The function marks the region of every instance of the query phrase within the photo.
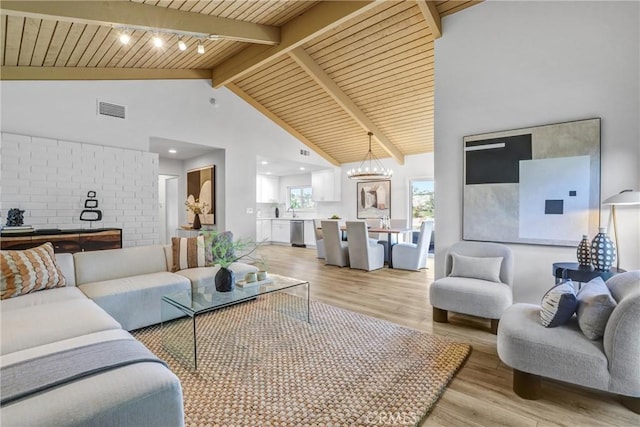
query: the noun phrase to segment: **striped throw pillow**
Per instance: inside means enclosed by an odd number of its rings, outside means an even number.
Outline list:
[[[65,278],[55,261],[54,249],[51,243],[47,242],[35,248],[24,250],[12,250],[0,251],[1,276],[0,281],[0,299],[6,299],[46,289],[66,286]]]
[[[173,237],[172,240],[173,264],[172,272],[189,268],[203,267],[206,265],[205,254],[204,236],[197,236],[199,237],[187,238],[181,238]]]
[[[578,303],[572,280],[568,280],[549,290],[542,298],[540,314],[542,325],[546,327],[555,327],[566,324],[576,311]]]

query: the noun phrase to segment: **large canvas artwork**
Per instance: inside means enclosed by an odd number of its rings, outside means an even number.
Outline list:
[[[357,219],[382,218],[384,215],[391,216],[390,203],[391,198],[390,191],[390,181],[387,180],[383,181],[379,181],[357,182]]]
[[[463,239],[469,240],[506,242],[564,246],[577,246],[583,234],[594,236],[598,232],[600,208],[600,118],[476,135],[464,137]]]
[[[206,206],[205,213],[199,216],[202,225],[215,225],[215,166],[207,166],[202,168],[187,171],[187,200],[192,203],[197,199],[201,202],[205,202]],[[187,211],[187,219],[190,224],[194,219],[194,215],[191,211]]]

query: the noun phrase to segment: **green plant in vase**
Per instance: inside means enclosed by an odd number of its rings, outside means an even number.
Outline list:
[[[268,276],[267,275],[269,265],[268,264],[268,260],[266,257],[262,256],[258,261],[258,266],[259,270],[257,273],[257,280],[261,281],[262,280],[266,280]]]
[[[205,238],[205,246],[210,252],[210,260],[209,265],[213,266],[217,264],[220,268],[215,277],[215,282],[216,290],[220,292],[227,292],[232,291],[235,287],[235,273],[229,268],[232,264],[244,258],[249,257],[257,250],[261,243],[248,239],[239,239],[234,241],[232,232],[226,231],[221,233],[214,230],[204,231],[201,233]]]

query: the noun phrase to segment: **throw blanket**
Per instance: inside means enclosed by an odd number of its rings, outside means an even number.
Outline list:
[[[159,359],[140,342],[133,339],[119,339],[111,341],[97,343],[58,352],[19,362],[0,368],[0,404],[3,405],[58,386],[92,375],[131,364],[145,362],[157,362],[167,366],[165,362]]]

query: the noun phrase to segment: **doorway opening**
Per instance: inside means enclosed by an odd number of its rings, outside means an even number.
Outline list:
[[[409,206],[411,214],[411,225],[414,231],[413,236],[414,244],[417,239],[419,229],[422,222],[426,220],[434,221],[435,198],[434,187],[434,183],[433,179],[411,179],[409,187]],[[434,229],[431,236],[431,240],[429,248],[429,253],[433,253],[433,245],[435,230],[435,222]]]

